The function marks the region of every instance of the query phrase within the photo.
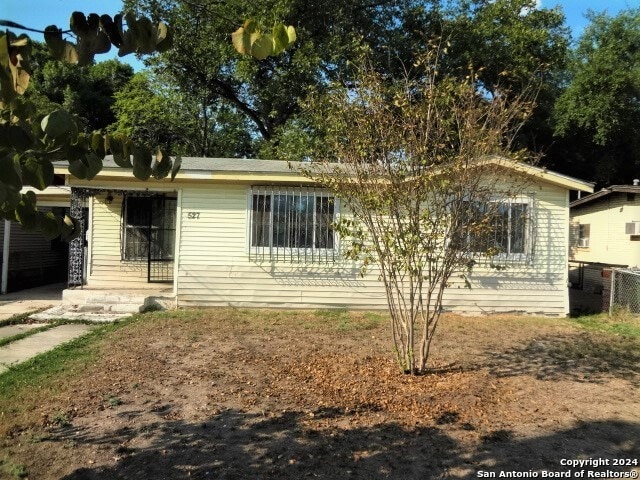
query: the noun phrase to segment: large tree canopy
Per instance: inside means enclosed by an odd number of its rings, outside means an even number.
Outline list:
[[[589,17],[591,22],[581,37],[573,54],[569,72],[570,80],[555,106],[556,133],[564,142],[571,163],[576,169],[593,171],[594,179],[602,184],[617,183],[630,183],[632,179],[637,177],[640,164],[640,9],[622,11],[615,17],[592,13]]]
[[[212,106],[203,105],[199,98],[185,95],[177,88],[147,70],[136,74],[124,88],[115,94],[115,103],[113,107],[118,119],[109,128],[110,133],[116,135],[125,135],[142,144],[153,145],[166,150],[171,154],[191,155],[213,157],[241,157],[250,153],[252,143],[248,121],[234,109],[222,103]]]
[[[443,60],[443,68],[464,77],[473,65],[485,90],[494,91],[498,85],[521,89],[534,78],[548,78],[548,66],[561,64],[568,41],[562,14],[554,9],[535,9],[535,2],[528,0],[462,0],[455,3],[432,0],[326,0],[311,3],[301,0],[231,1],[125,0],[126,7],[171,24],[175,29],[175,48],[154,57],[149,63],[174,79],[185,94],[198,99],[206,109],[223,103],[249,119],[253,135],[262,141],[255,143],[254,154],[268,157],[280,155],[279,143],[288,141],[300,125],[298,118],[300,100],[305,98],[311,86],[322,91],[332,80],[348,85],[352,80],[353,62],[365,49],[378,72],[395,78],[421,74],[414,64],[418,55],[434,37],[450,38],[449,54]],[[297,43],[283,54],[258,62],[237,55],[228,41],[230,31],[244,18],[276,19],[296,26]]]
[[[175,48],[157,57],[152,64],[174,77],[185,93],[208,100],[210,107],[222,101],[245,115],[251,122],[254,131],[265,140],[272,140],[281,128],[298,110],[298,102],[309,86],[317,86],[337,77],[354,53],[356,46],[363,42],[379,52],[382,57],[395,59],[397,52],[392,46],[413,33],[414,29],[405,28],[404,18],[413,0],[371,2],[367,0],[328,0],[310,3],[300,0],[257,2],[234,0],[228,2],[167,0],[163,1],[127,0],[124,5],[168,22],[176,29]],[[238,56],[228,40],[231,29],[244,17],[281,19],[296,26],[298,40],[295,47],[279,56],[256,62],[249,58]]]
[[[35,70],[32,76],[30,87],[26,93],[26,97],[34,102],[40,111],[49,111],[63,107],[70,113],[78,116],[86,125],[86,132],[104,129],[116,120],[112,107],[114,103],[114,95],[120,91],[129,81],[133,75],[132,67],[117,60],[109,60],[81,67],[51,59],[48,59],[41,67]]]

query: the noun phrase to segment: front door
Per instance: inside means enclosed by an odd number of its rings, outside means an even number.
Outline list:
[[[123,217],[125,224],[123,243],[124,259],[133,259],[146,260],[148,283],[173,283],[173,276],[176,216],[177,201],[175,197],[163,195],[148,195],[138,196],[126,195],[125,200],[125,211]]]

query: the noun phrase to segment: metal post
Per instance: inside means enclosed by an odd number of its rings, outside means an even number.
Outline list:
[[[2,262],[1,285],[1,294],[7,294],[8,280],[9,261],[10,247],[10,240],[11,220],[4,220],[4,230],[3,249]]]
[[[610,294],[609,305],[609,316],[611,317],[613,313],[613,309],[615,296],[615,285],[616,269],[612,267],[611,272]]]

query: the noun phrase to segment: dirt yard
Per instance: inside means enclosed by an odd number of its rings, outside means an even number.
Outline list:
[[[148,314],[103,336],[89,360],[75,363],[60,378],[44,379],[42,385],[22,390],[10,406],[0,398],[0,461],[14,468],[13,478],[46,479],[258,479],[339,478],[374,479],[488,478],[506,471],[540,479],[553,473],[586,478],[613,478],[621,472],[637,475],[640,458],[640,344],[639,340],[585,331],[565,320],[518,317],[444,317],[431,363],[438,371],[421,377],[401,375],[395,363],[386,319],[380,314],[335,312],[285,312],[223,309]],[[594,459],[585,466],[565,464],[578,459]],[[594,465],[599,458],[609,465]]]

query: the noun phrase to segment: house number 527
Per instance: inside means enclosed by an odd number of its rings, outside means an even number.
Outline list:
[[[187,218],[190,219],[199,219],[200,217],[200,212],[188,212],[187,214]]]

